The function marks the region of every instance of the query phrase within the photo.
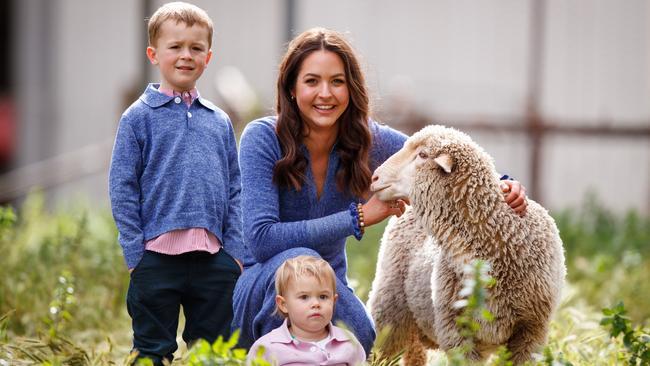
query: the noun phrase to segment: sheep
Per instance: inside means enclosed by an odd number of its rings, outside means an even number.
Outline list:
[[[405,349],[404,365],[425,365],[426,349],[441,349],[445,351],[461,345],[463,340],[454,321],[461,311],[454,307],[465,276],[463,267],[475,259],[487,261],[491,267],[490,275],[496,279],[496,285],[488,290],[486,306],[494,316],[493,322],[478,320],[481,326],[476,336],[474,349],[467,356],[475,360],[483,359],[501,345],[506,345],[515,364],[524,363],[545,342],[550,320],[559,300],[566,273],[562,243],[555,222],[542,206],[529,199],[526,215],[521,217],[505,204],[492,158],[467,135],[455,129],[437,125],[425,127],[407,140],[404,147],[381,165],[373,175],[371,189],[381,200],[410,199],[411,207],[399,218],[391,218],[382,238],[376,272],[369,297],[368,306],[378,329],[390,326],[391,332],[381,351],[382,357],[390,357]]]

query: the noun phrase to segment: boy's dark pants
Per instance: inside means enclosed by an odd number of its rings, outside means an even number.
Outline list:
[[[134,333],[134,348],[140,352],[138,358],[145,357],[151,358],[155,365],[162,365],[162,359],[166,358],[171,362],[173,358],[173,352],[177,349],[176,334],[178,326],[180,308],[182,304],[186,321],[182,339],[188,344],[200,338],[213,342],[222,334],[226,340],[230,335],[230,325],[232,318],[232,295],[235,284],[241,272],[237,262],[222,249],[215,254],[197,251],[176,255],[168,255],[146,251],[141,261],[132,273],[127,296],[127,310],[132,319],[132,325]]]

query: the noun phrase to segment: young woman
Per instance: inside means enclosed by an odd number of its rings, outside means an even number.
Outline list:
[[[407,137],[402,133],[369,119],[369,103],[364,76],[352,48],[341,34],[327,29],[315,28],[303,32],[291,42],[281,63],[277,85],[277,117],[264,117],[248,124],[240,140],[240,164],[242,180],[242,202],[244,237],[248,252],[244,259],[245,269],[235,288],[233,328],[241,328],[240,345],[248,348],[257,339],[282,324],[283,318],[272,316],[275,306],[275,292],[274,275],[278,267],[287,259],[302,255],[318,256],[330,263],[337,277],[338,300],[333,322],[342,321],[352,330],[368,353],[375,338],[374,325],[366,310],[347,283],[346,237],[353,235],[360,239],[364,228],[379,222],[391,215],[401,215],[406,207],[404,202],[383,202],[368,194],[372,171],[402,146]],[[517,181],[504,181],[505,191],[511,190],[505,201],[518,212],[524,212],[526,207],[524,190]]]

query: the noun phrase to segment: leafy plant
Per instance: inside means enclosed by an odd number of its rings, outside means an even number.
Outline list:
[[[63,271],[58,278],[58,284],[54,291],[54,298],[50,303],[48,315],[44,320],[44,321],[48,327],[49,338],[53,340],[57,338],[66,322],[72,321],[71,308],[76,304],[76,299],[74,296],[74,280],[69,271]]]
[[[557,356],[554,355],[549,347],[545,347],[544,352],[543,365],[552,366],[572,366],[574,365],[570,362],[569,362],[564,359],[564,355],[560,352]]]
[[[623,342],[629,354],[628,361],[630,365],[646,365],[650,364],[650,335],[648,335],[648,330],[644,330],[639,327],[635,329],[632,328],[630,319],[625,315],[626,311],[622,302],[611,308],[602,309],[605,316],[601,321],[601,325],[608,327],[610,330],[610,335],[613,337],[623,336]]]
[[[184,359],[184,364],[191,366],[229,366],[246,365],[246,361],[247,353],[245,349],[240,349],[235,347],[239,338],[240,331],[236,330],[230,337],[228,341],[224,341],[222,336],[219,336],[217,340],[212,344],[204,340],[197,341],[192,347]],[[264,349],[260,348],[255,358],[250,364],[250,366],[270,366],[271,364],[262,358]]]
[[[473,260],[471,263],[465,266],[464,271],[467,277],[463,282],[463,286],[459,294],[461,299],[454,304],[455,308],[464,310],[456,320],[456,323],[460,330],[460,332],[468,345],[473,346],[476,333],[480,328],[480,320],[491,322],[494,318],[490,311],[485,307],[485,303],[487,296],[487,290],[496,284],[496,280],[489,275],[490,267],[489,263],[481,260]]]
[[[0,314],[14,312],[7,323],[8,331],[17,336],[34,336],[39,330],[41,320],[51,318],[51,291],[57,287],[62,273],[75,282],[76,291],[73,296],[80,306],[76,309],[75,320],[67,325],[74,334],[84,332],[83,339],[100,341],[106,337],[100,331],[104,330],[111,331],[117,325],[128,329],[128,319],[123,301],[128,283],[128,276],[117,240],[117,234],[113,221],[108,212],[99,210],[92,211],[82,207],[55,214],[45,212],[43,195],[35,194],[27,199],[15,217],[11,208],[1,208],[0,213],[0,266],[3,270],[3,275],[0,279]]]
[[[12,228],[16,221],[16,216],[14,210],[10,207],[0,207],[0,239],[4,238],[4,237]]]
[[[447,358],[450,365],[466,365],[470,362],[466,356],[474,350],[476,335],[483,322],[492,322],[494,318],[493,314],[486,308],[487,290],[496,284],[496,280],[489,275],[490,267],[489,263],[481,260],[473,260],[471,263],[465,266],[464,271],[466,278],[463,283],[463,286],[459,293],[460,300],[455,303],[454,307],[462,310],[456,321],[459,331],[464,341],[461,345],[447,352]],[[502,347],[499,351],[496,358],[493,359],[492,365],[512,365],[509,360],[510,354],[506,348]]]
[[[4,365],[3,360],[7,364],[29,364],[36,362],[45,366],[64,365],[79,366],[106,360],[103,353],[94,358],[84,349],[68,338],[66,334],[66,325],[73,321],[73,310],[75,309],[74,280],[69,272],[64,271],[58,278],[58,284],[53,291],[48,314],[43,321],[47,328],[47,332],[39,333],[39,338],[17,338],[9,340],[6,334],[6,326],[10,316],[4,315],[0,322],[0,327],[3,335],[0,339],[0,355],[6,356],[6,360],[0,357],[0,365]]]
[[[602,205],[593,194],[588,194],[580,207],[561,211],[554,214],[565,247],[568,279],[580,292],[579,298],[584,299],[599,308],[604,307],[621,300],[628,304],[629,316],[637,322],[643,322],[650,318],[650,297],[646,296],[639,297],[638,293],[650,293],[650,255],[650,217],[640,215],[637,211],[630,211],[624,214],[615,214]]]

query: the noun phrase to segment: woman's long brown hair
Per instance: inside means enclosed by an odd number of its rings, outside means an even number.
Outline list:
[[[356,197],[363,197],[370,185],[371,175],[368,159],[370,147],[372,142],[368,124],[369,102],[364,76],[352,48],[342,35],[336,32],[322,28],[314,28],[304,32],[291,41],[287,51],[280,65],[279,75],[277,83],[277,113],[278,117],[276,129],[283,155],[274,168],[274,182],[280,186],[300,190],[305,179],[305,171],[307,167],[307,160],[300,150],[304,135],[305,129],[297,104],[291,98],[291,92],[295,87],[298,74],[305,58],[313,52],[320,50],[330,51],[338,55],[344,64],[346,80],[351,102],[338,120],[338,131],[336,149],[339,155],[341,166],[337,174],[337,188],[342,191],[346,189]]]

